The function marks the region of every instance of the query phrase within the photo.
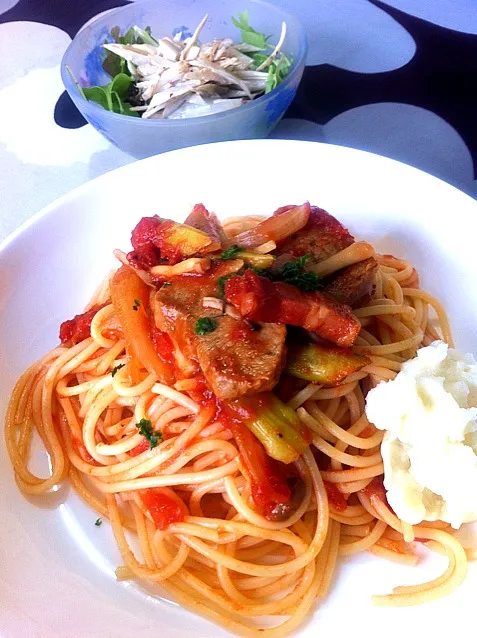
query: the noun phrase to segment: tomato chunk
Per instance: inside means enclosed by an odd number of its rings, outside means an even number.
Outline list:
[[[59,337],[62,344],[74,345],[82,341],[90,336],[91,324],[95,314],[107,304],[95,305],[89,310],[81,314],[76,315],[73,319],[64,321],[60,326]]]
[[[169,488],[151,488],[142,491],[141,496],[143,503],[150,513],[156,526],[160,531],[165,529],[172,523],[184,521],[185,511],[185,506],[179,497]]]
[[[150,316],[150,329],[153,342],[155,349],[161,360],[174,367],[175,362],[174,351],[174,347],[170,336],[156,327],[153,316]]]
[[[335,484],[324,480],[325,489],[327,493],[329,504],[338,512],[343,512],[347,506],[347,502],[345,497]]]
[[[127,257],[129,262],[133,267],[147,270],[151,267],[160,263],[161,259],[160,248],[155,244],[156,232],[162,221],[157,215],[151,217],[143,217],[132,231],[131,240],[133,251],[129,252]]]

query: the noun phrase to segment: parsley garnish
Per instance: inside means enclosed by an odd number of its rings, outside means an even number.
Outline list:
[[[139,423],[136,423],[136,427],[138,428],[139,432],[149,443],[151,449],[157,446],[163,439],[161,433],[159,432],[154,433],[152,423],[149,419],[142,418]]]
[[[305,265],[310,259],[310,255],[306,254],[292,261],[286,263],[279,269],[279,277],[284,282],[293,285],[303,291],[308,292],[316,291],[322,288],[321,279],[317,274],[304,269]]]
[[[134,301],[133,310],[136,311],[139,309],[141,303],[139,299],[134,299]]]
[[[166,281],[162,284],[161,288],[166,288],[171,286],[172,284],[172,282],[170,281]]]
[[[307,254],[296,259],[286,263],[281,267],[277,273],[273,273],[271,269],[253,269],[256,274],[267,278],[273,281],[281,281],[294,286],[305,292],[311,292],[322,289],[321,278],[313,272],[305,270],[305,264],[312,258]]]
[[[298,273],[294,276],[283,280],[285,282],[295,286],[296,287],[305,292],[311,292],[319,290],[323,287],[321,280],[319,276],[312,272],[306,271]]]
[[[204,317],[197,320],[195,326],[195,333],[199,335],[204,335],[214,331],[217,327],[217,322],[212,319],[208,317]]]
[[[112,373],[111,372],[113,378],[119,370],[125,366],[124,362],[123,364],[119,364],[113,368]]]
[[[100,527],[102,523],[103,522],[101,518],[97,518],[95,522],[95,526]]]
[[[237,245],[232,245],[221,253],[219,259],[224,260],[229,260],[234,259],[237,257],[238,253],[242,251],[242,248]]]
[[[303,269],[306,263],[310,260],[310,254],[306,254],[282,265],[279,271],[282,277],[293,276],[299,271]]]
[[[279,278],[286,283],[296,287],[305,292],[313,292],[323,287],[321,283],[321,278],[315,273],[305,269],[305,265],[310,259],[310,255],[303,255],[303,256],[288,262],[281,267],[279,271]]]

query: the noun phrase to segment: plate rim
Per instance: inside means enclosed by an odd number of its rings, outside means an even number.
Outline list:
[[[403,162],[381,154],[357,148],[323,142],[303,140],[275,139],[266,138],[264,139],[242,140],[231,140],[181,148],[140,159],[134,159],[129,163],[110,170],[87,181],[55,199],[40,209],[23,222],[0,242],[0,263],[4,253],[23,233],[36,224],[43,218],[50,214],[57,208],[82,195],[101,181],[108,179],[111,174],[126,173],[131,170],[136,170],[136,164],[152,163],[165,160],[172,155],[194,153],[201,149],[226,146],[282,145],[287,146],[304,146],[316,148],[325,153],[327,148],[333,149],[329,152],[342,151],[346,154],[364,155],[373,157],[396,166],[401,170],[407,170],[418,173],[422,178],[436,180],[441,186],[446,187],[473,203],[477,208],[477,200],[462,190],[440,178],[424,170]]]

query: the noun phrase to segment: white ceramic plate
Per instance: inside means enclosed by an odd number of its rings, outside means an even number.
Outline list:
[[[356,236],[373,242],[379,250],[411,259],[419,269],[423,286],[442,300],[449,312],[458,347],[477,352],[477,320],[476,249],[477,203],[454,188],[418,170],[378,156],[341,147],[294,141],[248,141],[189,148],[131,164],[94,180],[49,206],[4,243],[0,250],[0,408],[2,421],[10,390],[24,368],[57,343],[59,322],[80,312],[102,277],[116,264],[110,254],[116,246],[128,250],[130,231],[142,215],[156,214],[182,220],[196,201],[224,216],[252,213],[271,213],[277,206],[308,200],[324,208],[344,222]],[[0,448],[0,637],[118,638],[183,637],[226,636],[219,628],[169,602],[152,597],[139,585],[115,581],[114,570],[120,559],[108,523],[95,527],[96,516],[66,486],[47,499],[26,501],[17,491],[3,444]],[[370,594],[389,592],[394,585],[421,582],[445,569],[445,559],[427,557],[418,568],[402,567],[366,554],[340,563],[329,598],[318,606],[298,635],[365,636],[369,638],[416,636],[426,631],[435,638],[451,635],[459,627],[474,627],[477,566],[471,565],[467,580],[456,593],[436,603],[404,609],[376,608],[371,605]],[[34,450],[33,467],[47,472],[45,456]]]

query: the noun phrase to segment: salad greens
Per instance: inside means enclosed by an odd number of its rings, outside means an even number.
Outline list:
[[[107,110],[122,114],[138,117],[139,114],[131,110],[131,106],[127,99],[129,90],[133,82],[132,78],[128,74],[121,72],[116,75],[110,83],[104,86],[85,87],[82,89],[85,98],[98,104]]]
[[[256,31],[250,26],[249,22],[248,9],[238,14],[238,20],[232,17],[232,23],[241,30],[241,34],[242,42],[257,48],[256,52],[247,53],[254,61],[256,69],[266,62],[269,56],[265,51],[269,50],[273,51],[275,47],[267,42],[270,37]],[[270,63],[268,67],[268,74],[264,93],[267,93],[274,89],[284,80],[288,73],[292,63],[291,58],[281,53],[278,59]]]
[[[259,49],[264,50],[268,47],[267,41],[270,37],[256,31],[251,27],[249,23],[248,10],[246,10],[238,14],[238,19],[232,17],[232,23],[241,30],[242,42],[250,45]]]
[[[125,34],[121,36],[119,26],[111,28],[111,36],[114,43],[123,45],[146,44],[157,46],[158,42],[152,37],[150,25],[143,29],[136,26],[130,28]],[[120,73],[130,75],[126,60],[112,52],[108,51],[106,56],[102,64],[103,69],[113,78]],[[104,44],[108,44],[108,40],[104,40]]]
[[[246,101],[272,91],[286,78],[293,60],[281,51],[286,32],[286,25],[282,24],[282,31],[279,42],[275,46],[269,42],[270,36],[257,31],[250,25],[248,11],[244,11],[231,21],[240,30],[241,43],[231,45],[228,39],[218,41],[222,53],[217,54],[217,41],[199,44],[197,35],[205,23],[206,15],[191,39],[182,40],[182,34],[170,38],[154,39],[149,26],[143,29],[135,25],[122,34],[118,26],[111,28],[111,39],[104,41],[106,54],[102,63],[103,70],[111,77],[111,82],[103,86],[81,87],[68,67],[68,69],[82,97],[99,105],[109,111],[134,117],[168,117],[185,103],[209,105],[213,102],[212,112],[233,108]],[[194,117],[188,112],[181,117]],[[167,75],[167,81],[162,79],[162,74]]]

